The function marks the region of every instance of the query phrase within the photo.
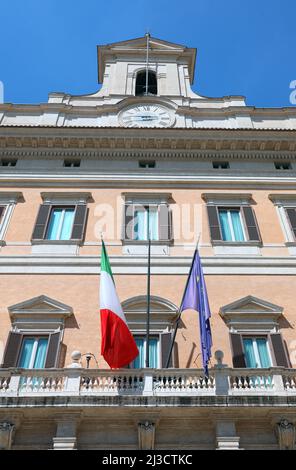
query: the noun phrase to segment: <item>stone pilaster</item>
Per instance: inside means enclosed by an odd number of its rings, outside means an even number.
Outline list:
[[[66,413],[60,416],[56,416],[57,428],[56,435],[53,439],[53,450],[75,450],[77,447],[77,430],[81,417],[80,413]]]
[[[236,435],[236,429],[234,421],[228,421],[216,421],[216,450],[239,450],[239,445],[240,437]]]

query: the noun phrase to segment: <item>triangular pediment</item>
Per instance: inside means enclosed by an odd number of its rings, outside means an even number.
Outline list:
[[[39,314],[56,315],[65,317],[70,316],[73,312],[72,308],[69,306],[45,295],[40,295],[40,296],[32,298],[17,304],[8,307],[8,310],[11,316],[13,317],[17,315]]]
[[[137,48],[141,48],[146,49],[147,45],[147,40],[146,35],[142,37],[136,38],[128,40],[111,43],[105,46],[114,49],[120,49],[125,50]],[[186,49],[186,46],[180,44],[174,43],[157,38],[151,37],[149,39],[149,44],[150,48],[154,49],[159,49],[164,50],[162,49],[172,50],[179,49],[183,50]]]
[[[249,295],[224,306],[220,308],[220,313],[222,317],[227,315],[234,314],[246,314],[250,315],[252,314],[275,315],[282,315],[283,308],[275,304],[269,302],[265,300]]]

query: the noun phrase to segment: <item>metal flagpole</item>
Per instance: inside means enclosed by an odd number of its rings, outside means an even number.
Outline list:
[[[148,262],[147,283],[147,308],[146,329],[146,350],[145,367],[149,369],[149,351],[150,329],[150,277],[151,255],[151,247],[150,226],[150,217],[149,206],[147,206],[147,221],[148,243]]]
[[[178,314],[174,331],[172,338],[170,347],[167,360],[166,363],[166,368],[170,367],[169,366],[170,361],[174,345],[175,340],[181,317],[182,312],[181,309],[186,291],[193,267],[195,258],[196,252],[197,251],[200,237],[200,233],[199,235],[194,253],[192,260],[191,266],[189,272],[186,283],[181,302],[178,310]]]
[[[148,31],[146,34],[146,41],[147,39],[146,48],[146,83],[145,90],[146,88],[145,94],[147,97],[148,93],[148,85],[149,87],[148,79],[149,75],[148,71],[149,61],[149,41],[150,35]]]

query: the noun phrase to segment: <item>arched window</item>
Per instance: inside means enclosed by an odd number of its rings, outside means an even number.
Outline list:
[[[156,73],[153,71],[149,70],[148,73],[148,89],[146,90],[147,86],[146,81],[146,70],[142,70],[137,73],[135,94],[136,96],[149,95],[157,95],[157,82]]]

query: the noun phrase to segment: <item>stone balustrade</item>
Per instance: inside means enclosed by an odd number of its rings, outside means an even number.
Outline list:
[[[195,396],[204,395],[213,396],[242,395],[287,395],[296,394],[296,370],[276,367],[267,369],[236,369],[216,367],[210,370],[208,378],[204,376],[203,370],[197,369],[143,369],[133,370],[129,369],[111,370],[74,368],[56,369],[0,369],[0,397],[7,396],[17,397],[26,396],[57,396],[61,395],[80,396],[97,395],[95,396],[122,395],[147,396]]]

